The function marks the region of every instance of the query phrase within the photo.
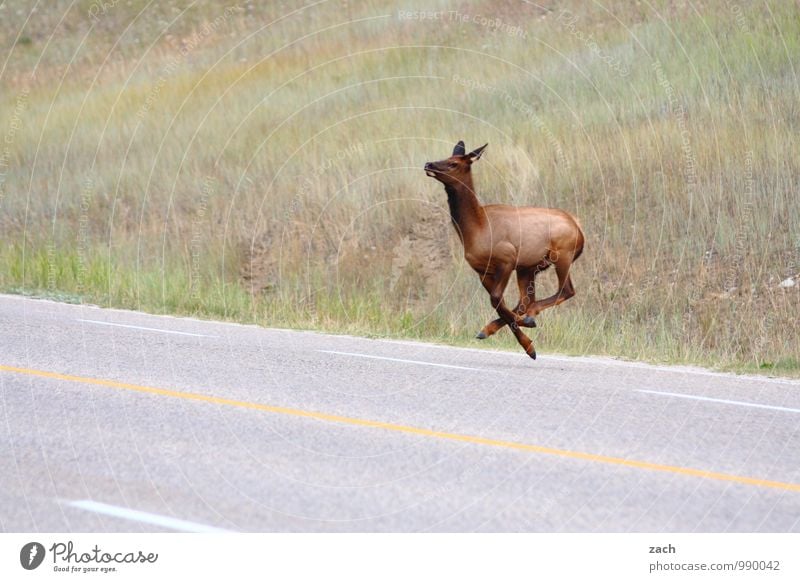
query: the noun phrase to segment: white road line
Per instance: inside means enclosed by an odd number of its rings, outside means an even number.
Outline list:
[[[477,371],[488,371],[486,369],[434,363],[414,360],[387,357],[355,353],[327,350],[316,350],[317,352],[324,353],[374,359],[421,365],[454,369]]]
[[[800,413],[800,409],[769,405],[738,401],[697,396],[677,393],[653,391],[649,390],[642,390],[640,389],[635,392],[688,399],[721,403],[742,406],[765,409],[796,413]]]
[[[154,328],[123,324],[106,322],[102,321],[85,319],[77,319],[76,321],[101,325],[112,326],[156,332],[188,336],[197,337],[216,338],[220,336],[200,334]]]
[[[393,344],[409,345],[418,347],[445,350],[457,350],[462,353],[469,352],[485,355],[508,356],[519,358],[520,351],[486,350],[406,340],[372,339],[346,334],[334,334],[313,331],[260,326],[251,324],[206,320],[182,316],[153,314],[140,311],[84,305],[71,305],[52,300],[0,293],[0,300],[49,304],[65,310],[75,309],[110,312],[126,315],[134,314],[160,319],[165,321],[190,322],[209,324],[265,333],[274,332],[312,335],[340,340],[346,339]],[[726,372],[721,372],[683,365],[660,365],[634,361],[618,360],[603,356],[567,356],[545,352],[539,354],[542,361],[556,361],[568,364],[578,364],[636,369],[694,376],[716,377],[732,381],[755,382],[800,386],[800,380],[751,374],[737,374]],[[84,320],[102,324],[108,323]],[[210,335],[205,337],[220,337]]]
[[[197,533],[231,533],[231,530],[214,527],[161,515],[144,512],[88,500],[68,501],[69,506],[106,515],[149,524],[177,531]]]

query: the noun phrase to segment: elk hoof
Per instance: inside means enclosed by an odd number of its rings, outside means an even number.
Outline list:
[[[527,327],[533,328],[537,327],[537,324],[535,320],[532,316],[526,315],[522,321],[523,325]]]
[[[487,337],[487,335],[481,330],[475,337],[476,339],[481,340],[486,339]]]
[[[533,360],[536,360],[536,354],[535,350],[528,354]]]

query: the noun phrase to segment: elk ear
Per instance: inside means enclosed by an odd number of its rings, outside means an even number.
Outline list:
[[[465,155],[465,145],[463,141],[459,141],[454,147],[452,155],[455,156],[461,156]]]
[[[477,161],[481,156],[484,150],[488,145],[488,143],[487,143],[469,153],[468,156],[472,161]]]

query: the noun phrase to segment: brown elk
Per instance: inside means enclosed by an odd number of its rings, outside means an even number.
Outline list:
[[[482,283],[490,295],[492,306],[500,316],[486,325],[476,337],[483,340],[508,324],[520,345],[531,358],[536,359],[534,344],[519,326],[536,327],[535,316],[545,309],[559,304],[576,294],[570,278],[570,267],[583,251],[584,234],[576,218],[569,213],[559,209],[528,207],[515,207],[501,204],[481,205],[475,193],[470,166],[480,158],[488,143],[466,155],[463,141],[458,141],[450,158],[439,161],[426,163],[424,167],[426,174],[442,183],[447,194],[451,219],[463,244],[466,262],[479,274]],[[535,301],[535,278],[537,273],[555,264],[559,288],[555,294],[543,300]],[[512,271],[516,271],[520,297],[518,305],[511,311],[505,304],[503,296]]]

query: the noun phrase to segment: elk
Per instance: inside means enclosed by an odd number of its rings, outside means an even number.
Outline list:
[[[530,207],[517,207],[499,204],[481,205],[476,195],[471,174],[471,165],[480,158],[488,143],[466,154],[464,142],[459,140],[449,158],[439,161],[426,163],[424,169],[427,175],[442,183],[447,194],[451,219],[464,248],[464,256],[471,268],[477,272],[483,285],[490,295],[491,304],[500,317],[488,323],[477,335],[476,339],[486,339],[507,324],[521,346],[531,358],[536,359],[536,351],[530,338],[522,331],[521,327],[536,327],[535,317],[544,309],[555,306],[574,296],[575,292],[570,276],[570,267],[583,251],[584,235],[578,220],[568,212],[558,209]],[[535,298],[535,276],[554,264],[558,280],[558,291],[553,295],[538,302]],[[504,292],[513,271],[516,271],[520,298],[515,309],[509,309],[504,302]]]

